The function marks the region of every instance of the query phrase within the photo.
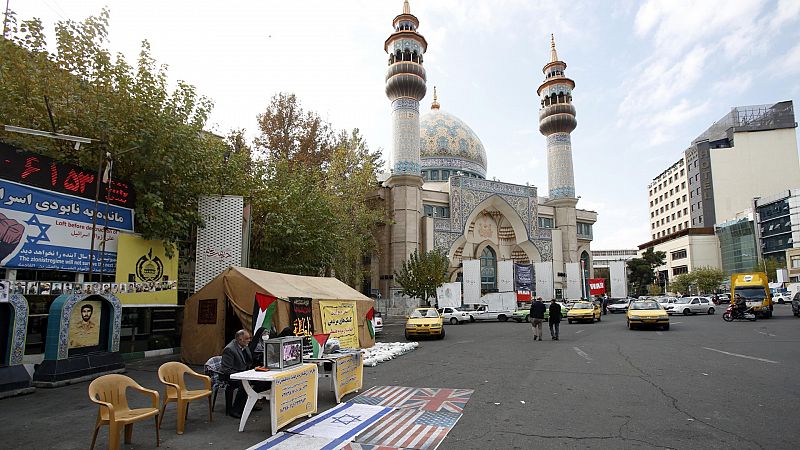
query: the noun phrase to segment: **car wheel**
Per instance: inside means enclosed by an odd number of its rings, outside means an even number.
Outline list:
[[[574,322],[572,321],[574,320],[568,319],[568,323],[571,324]]]
[[[498,318],[498,320],[502,322],[506,322],[508,320],[507,316],[503,315],[499,315]]]
[[[599,323],[601,320],[601,315],[598,315],[597,320]]]
[[[525,320],[525,322],[530,323],[531,323],[530,315],[526,315]]]
[[[406,332],[404,333],[405,335],[406,340],[410,340],[408,341],[412,340],[411,336]]]
[[[715,309],[712,307],[708,309],[708,313],[709,315],[713,315],[715,313]]]
[[[438,337],[439,340],[443,340],[445,337],[445,330],[443,327],[442,330],[439,336]]]
[[[688,316],[691,312],[688,308],[683,310],[683,314],[684,316]]]
[[[470,322],[474,323],[475,321],[475,320],[474,316],[470,316]]]
[[[458,319],[454,317],[450,319],[450,324],[454,325],[458,324]]]
[[[633,330],[633,326],[630,321],[627,321],[627,327],[629,330]]]
[[[668,323],[667,325],[665,325],[661,328],[665,331],[668,331],[670,329],[670,325]]]

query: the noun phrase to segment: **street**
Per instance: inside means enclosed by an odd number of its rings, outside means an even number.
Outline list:
[[[627,331],[624,314],[605,315],[598,324],[562,324],[560,341],[552,341],[546,328],[544,342],[533,342],[529,323],[494,322],[447,325],[445,340],[422,340],[417,350],[365,370],[364,389],[378,385],[475,389],[460,419],[439,449],[550,448],[668,448],[685,449],[726,448],[796,449],[799,437],[797,407],[800,401],[800,319],[792,317],[790,305],[775,305],[775,319],[752,322],[725,323],[720,315],[672,316],[670,331]],[[86,396],[87,382],[54,389],[39,389],[33,394],[0,400],[3,447],[11,449],[87,449],[98,408]],[[191,405],[185,435],[175,435],[175,405],[168,407],[161,430],[162,448],[181,449],[208,448],[243,449],[268,437],[269,419],[265,411],[254,413],[244,432],[237,432],[238,420],[223,415],[224,396],[217,399],[213,423],[208,423],[204,402]],[[172,357],[129,361],[127,374],[146,387],[164,391],[156,376],[157,366]],[[132,444],[125,449],[155,449],[155,429],[150,421],[135,425]],[[385,342],[403,341],[403,320],[388,321],[379,340]],[[331,393],[320,388],[320,413],[335,404]],[[107,447],[107,427],[101,428],[96,449]]]

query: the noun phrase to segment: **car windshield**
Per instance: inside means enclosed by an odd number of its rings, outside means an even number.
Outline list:
[[[762,301],[766,295],[766,290],[762,287],[739,287],[741,288],[736,288],[734,296],[738,298],[740,295],[745,298],[746,301]]]
[[[691,298],[686,297],[688,298],[680,298],[676,299],[675,303],[686,304],[686,303],[690,303],[691,299]]]
[[[656,310],[660,309],[659,303],[648,301],[646,302],[634,302],[630,304],[630,309],[635,310]]]
[[[594,307],[589,303],[575,303],[572,308],[573,309],[591,309]]]
[[[413,318],[421,318],[425,317],[430,318],[434,318],[439,317],[439,316],[436,310],[430,309],[428,310],[415,310],[411,313],[410,317]]]

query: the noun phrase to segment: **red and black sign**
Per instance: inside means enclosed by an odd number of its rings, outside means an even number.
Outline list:
[[[131,184],[123,180],[111,180],[110,186],[97,179],[96,170],[85,169],[78,166],[58,162],[48,157],[16,149],[6,144],[0,143],[0,178],[22,184],[65,194],[73,195],[94,201],[98,182],[100,182],[100,201],[128,208],[135,208],[135,194]]]
[[[597,295],[602,295],[606,293],[605,284],[605,280],[602,278],[597,278],[593,279],[588,279],[589,286],[590,290],[590,295],[594,296]]]

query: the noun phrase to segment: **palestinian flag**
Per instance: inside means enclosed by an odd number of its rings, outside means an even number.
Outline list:
[[[375,337],[375,333],[373,325],[374,311],[374,307],[371,307],[367,313],[366,316],[366,321],[370,335],[374,340]]]
[[[273,296],[261,293],[256,293],[253,312],[253,333],[255,334],[259,328],[263,328],[268,331],[272,328],[272,318],[277,310],[277,298]]]
[[[312,354],[312,358],[319,358],[322,354],[324,350],[325,345],[331,333],[326,333],[324,334],[314,334],[311,338],[312,347],[313,349]]]

